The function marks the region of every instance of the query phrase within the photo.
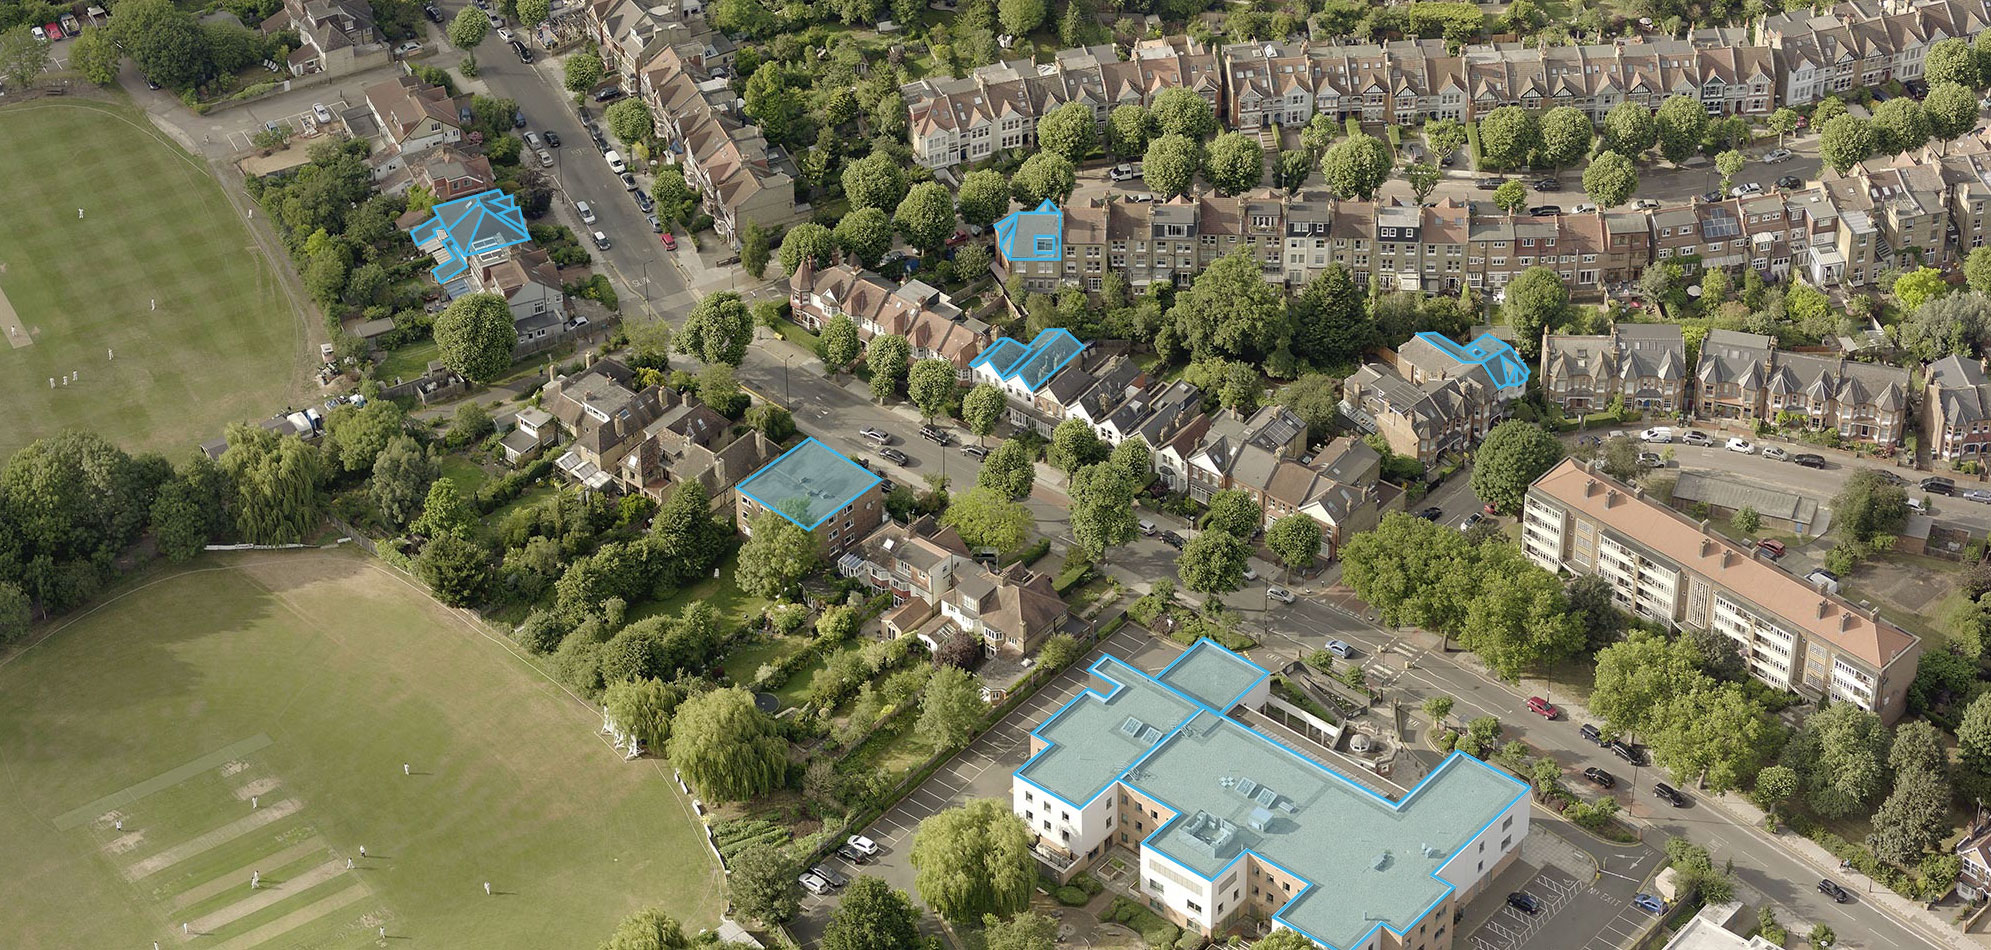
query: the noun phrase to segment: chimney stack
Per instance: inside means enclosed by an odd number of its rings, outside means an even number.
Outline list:
[[[1713,544],[1712,540],[1704,536],[1701,540],[1700,547],[1700,556],[1705,557],[1709,555],[1711,548]]]
[[[1823,619],[1829,613],[1830,607],[1830,602],[1822,597],[1818,602],[1818,618]]]

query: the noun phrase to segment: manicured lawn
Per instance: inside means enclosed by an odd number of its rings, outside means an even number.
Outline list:
[[[374,373],[374,377],[390,385],[397,380],[408,380],[423,376],[427,371],[428,362],[439,359],[439,345],[431,339],[402,346],[388,352]]]
[[[8,947],[134,947],[181,944],[179,923],[192,922],[202,946],[377,947],[376,928],[426,944],[497,948],[594,947],[621,916],[647,904],[664,906],[690,929],[715,925],[723,886],[688,806],[656,759],[627,764],[598,736],[599,713],[560,689],[497,638],[439,606],[398,574],[347,552],[209,556],[106,601],[0,667],[0,755],[9,779],[0,789],[0,847],[20,888],[0,909]],[[252,870],[261,872],[263,890],[247,887]]]
[[[799,652],[807,646],[808,640],[803,637],[778,637],[736,648],[725,657],[723,667],[729,679],[735,684],[748,685],[754,681],[756,671],[764,664],[776,663]]]
[[[444,456],[440,461],[441,474],[451,479],[461,494],[468,495],[474,493],[490,476],[482,466],[475,462],[458,455]]]
[[[731,624],[743,624],[759,616],[767,607],[767,600],[751,596],[740,590],[735,580],[735,553],[730,553],[718,566],[718,577],[706,579],[697,584],[679,590],[668,597],[633,607],[628,617],[631,621],[661,614],[677,615],[688,604],[695,601],[706,602],[714,608],[723,622]]]
[[[88,428],[131,450],[158,450],[177,460],[199,442],[221,435],[229,421],[252,421],[304,402],[309,361],[303,323],[206,164],[176,147],[135,111],[106,103],[63,98],[0,108],[0,197],[0,288],[34,342],[19,348],[0,341],[0,455],[65,428]],[[59,378],[80,373],[65,387]]]

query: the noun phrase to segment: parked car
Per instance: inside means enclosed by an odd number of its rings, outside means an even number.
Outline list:
[[[1776,179],[1776,186],[1781,189],[1798,189],[1804,186],[1805,180],[1801,176],[1793,175],[1786,175]]]
[[[640,192],[640,186],[634,177],[633,173],[624,171],[619,176],[627,191],[634,193]]]
[[[910,458],[901,451],[890,447],[884,447],[877,450],[880,456],[901,466],[910,465]]]
[[[806,890],[818,896],[828,896],[833,890],[828,882],[812,872],[806,872],[798,877],[798,883]]]
[[[1600,210],[1597,205],[1588,202],[1578,204],[1572,208],[1571,213],[1575,215],[1580,215],[1593,213]]]
[[[425,4],[423,8],[423,13],[431,22],[439,24],[443,23],[444,19],[439,9],[433,3]]]
[[[1946,477],[1938,476],[1931,476],[1918,483],[1918,487],[1923,491],[1928,493],[1946,495],[1954,495],[1956,491],[1956,486],[1954,481]]]
[[[514,51],[520,61],[525,64],[531,64],[534,60],[534,53],[522,43],[516,40],[512,40],[509,44]]]
[[[1906,479],[1892,471],[1885,469],[1873,469],[1872,471],[1875,476],[1892,485],[1901,486],[1905,486],[1907,483]]]
[[[1682,435],[1681,441],[1686,444],[1697,446],[1712,446],[1712,438],[1705,433],[1695,430],[1689,430]]]
[[[535,151],[543,147],[543,140],[539,133],[535,131],[529,131],[524,134],[523,138],[526,146]]]
[[[1818,883],[1817,888],[1820,892],[1828,896],[1836,903],[1848,903],[1851,898],[1849,893],[1842,887],[1830,879],[1821,879]]]
[[[1659,201],[1652,199],[1638,199],[1634,205],[1635,209],[1641,211],[1658,210],[1661,206]]]
[[[824,865],[818,865],[810,866],[808,873],[815,875],[824,881],[833,889],[840,889],[846,886],[849,882],[847,878]]]
[[[1787,161],[1794,157],[1794,152],[1786,148],[1777,148],[1768,153],[1763,156],[1762,161],[1768,164],[1774,164]]]
[[[1354,656],[1355,651],[1352,645],[1337,639],[1329,639],[1324,643],[1324,648],[1337,658],[1348,659]]]
[[[1787,552],[1786,546],[1781,540],[1765,538],[1758,540],[1755,544],[1756,549],[1773,560],[1782,558]]]
[[[1791,460],[1797,465],[1810,468],[1821,469],[1825,468],[1825,460],[1821,455],[1810,453],[1800,453],[1792,456]]]
[[[332,112],[321,102],[313,104],[312,108],[313,114],[320,124],[330,124],[333,120]]]
[[[1242,574],[1243,578],[1247,581],[1256,581],[1259,576],[1253,567],[1248,564],[1243,567]]]
[[[1558,191],[1560,187],[1560,183],[1558,179],[1554,178],[1543,178],[1532,181],[1530,185],[1536,192],[1551,192]]]
[[[892,444],[894,438],[889,434],[877,428],[868,426],[860,428],[858,436],[877,445],[884,446]]]
[[[1561,207],[1556,205],[1538,205],[1528,209],[1530,215],[1538,217],[1545,216],[1556,216],[1562,213]]]
[[[626,93],[618,84],[597,90],[593,95],[594,102],[602,103],[621,98]]]
[[[852,835],[847,838],[845,845],[866,856],[874,856],[880,852],[876,843],[864,835]]]
[[[1498,516],[1498,506],[1490,502],[1483,505],[1481,510],[1483,514],[1490,516]]]
[[[990,451],[979,445],[968,444],[963,446],[961,450],[963,454],[975,459],[979,461],[985,459]]]
[[[1297,597],[1288,589],[1277,586],[1267,586],[1267,597],[1285,604],[1293,604]]]
[[[1642,765],[1645,760],[1642,750],[1621,740],[1613,740],[1607,745],[1612,752],[1624,761],[1637,765]]]
[[[1430,506],[1420,510],[1416,513],[1416,517],[1421,518],[1425,520],[1434,522],[1442,518],[1444,513],[1442,508],[1435,506]]]
[[[1496,190],[1503,184],[1505,180],[1500,178],[1485,178],[1476,182],[1476,188],[1479,190]]]
[[[1174,548],[1179,550],[1184,547],[1186,542],[1179,534],[1170,530],[1165,530],[1160,533],[1159,537],[1162,542]]]
[[[1664,466],[1664,460],[1662,456],[1657,453],[1649,452],[1640,452],[1637,456],[1637,464],[1644,466],[1656,468]]]
[[[867,862],[870,856],[856,849],[848,844],[838,846],[836,853],[838,857],[854,865],[861,865]]]
[[[419,41],[409,40],[397,45],[394,49],[395,55],[405,57],[410,56],[421,51],[422,45]]]
[[[614,175],[621,176],[628,172],[627,166],[618,152],[614,148],[604,152],[604,159]]]
[[[1599,745],[1604,745],[1601,729],[1594,724],[1586,723],[1579,730],[1580,736],[1586,740]]]
[[[1973,489],[1962,492],[1960,497],[1970,501],[1991,504],[1991,490],[1977,489]]]
[[[1131,180],[1135,177],[1133,167],[1128,163],[1115,166],[1109,170],[1109,179],[1115,182],[1121,182]]]
[[[584,224],[593,224],[597,222],[597,217],[588,202],[584,201],[576,201],[575,208]]]
[[[1539,913],[1540,909],[1539,901],[1531,895],[1524,892],[1509,892],[1506,898],[1507,905],[1515,909],[1531,916]]]
[[[1654,793],[1675,807],[1687,807],[1687,798],[1677,789],[1665,782],[1656,782],[1653,786]]]
[[[1526,701],[1526,705],[1529,710],[1549,720],[1556,720],[1560,715],[1560,710],[1546,699],[1541,697],[1529,697]]]
[[[1587,767],[1582,774],[1584,778],[1599,787],[1608,789],[1615,787],[1615,778],[1609,772],[1597,767]]]
[[[1791,454],[1779,446],[1771,445],[1764,447],[1761,453],[1762,457],[1772,460],[1788,460]]]
[[[592,232],[592,241],[598,249],[605,251],[612,248],[612,243],[606,234],[598,229]]]
[[[1754,445],[1744,438],[1737,436],[1728,438],[1725,447],[1730,451],[1745,454],[1753,454],[1755,450]]]
[[[1763,193],[1763,188],[1759,183],[1749,182],[1734,186],[1730,189],[1729,196],[1739,198]]]
[[[1673,436],[1673,430],[1669,427],[1662,426],[1649,428],[1641,432],[1639,436],[1640,441],[1656,443],[1671,443]]]
[[[561,145],[561,141],[557,133],[551,130],[547,130],[543,133],[543,137],[547,145],[552,148],[559,148]]]
[[[1652,914],[1663,914],[1666,909],[1665,903],[1652,895],[1640,892],[1633,899],[1634,905]]]
[[[663,247],[667,251],[676,251],[677,245],[674,236],[670,231],[666,230],[660,234],[660,241]]]
[[[639,190],[632,195],[640,210],[647,215],[654,210],[655,204],[654,200],[646,193]],[[547,155],[550,159],[550,153],[542,152],[541,155]]]
[[[539,149],[536,153],[536,157],[539,163],[542,168],[551,168],[555,163],[554,158],[549,150]]]
[[[1474,512],[1469,514],[1459,523],[1459,530],[1464,531],[1468,531],[1477,526],[1485,520],[1485,516],[1478,512]]]
[[[921,437],[942,446],[951,444],[953,436],[945,430],[931,425],[922,425],[918,432]]]
[[[663,234],[664,230],[662,223],[656,214],[652,213],[646,215],[646,221],[655,233]]]

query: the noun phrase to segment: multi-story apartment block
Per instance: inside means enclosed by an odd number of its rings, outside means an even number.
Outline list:
[[[898,334],[908,339],[914,359],[941,358],[952,362],[963,381],[968,377],[970,364],[995,337],[989,324],[963,313],[946,294],[918,280],[895,286],[876,275],[841,263],[818,270],[810,260],[791,276],[789,300],[794,321],[817,332],[833,317],[840,314],[850,317],[865,342],[880,334]]]
[[[1888,81],[1919,79],[1929,46],[1951,37],[1973,39],[1991,25],[1991,8],[1981,0],[1845,0],[1822,12],[1807,6],[1763,18],[1756,31],[1758,45],[1774,51],[1779,85],[1776,98],[1782,106],[1801,106],[1856,89],[1876,86]]]
[[[1836,430],[1841,438],[1885,444],[1898,442],[1906,432],[1909,378],[1906,370],[1884,365],[1778,351],[1771,337],[1728,330],[1712,330],[1703,341],[1695,374],[1693,412],[1699,418],[1783,423],[1797,416],[1810,428]]]
[[[1564,460],[1530,487],[1524,507],[1522,544],[1526,556],[1547,569],[1599,575],[1609,581],[1620,608],[1666,625],[1714,630],[1734,641],[1753,675],[1773,687],[1869,709],[1891,723],[1905,712],[1905,692],[1914,677],[1922,647],[1919,638],[1882,618],[1877,610],[1817,589],[1666,506],[1576,460]]]
[[[1982,363],[1953,354],[1928,366],[1924,406],[1923,428],[1933,457],[1951,461],[1982,460],[1991,449],[1991,388]]]
[[[773,512],[812,534],[827,557],[834,558],[854,548],[884,520],[882,478],[811,437],[735,485],[736,521],[742,534],[751,535],[753,520],[763,512]]]
[[[1547,334],[1544,338],[1541,367],[1543,392],[1547,400],[1572,415],[1601,410],[1620,397],[1626,407],[1672,414],[1685,410],[1687,403],[1687,365],[1682,327],[1676,324],[1643,324],[1619,323],[1607,335],[1591,336]]]
[[[980,67],[963,79],[927,78],[901,87],[909,108],[910,138],[915,161],[936,171],[988,159],[998,152],[1035,148],[1037,119],[1066,103],[1079,102],[1091,108],[1102,127],[1113,108],[1127,104],[1150,105],[1157,94],[1169,88],[1189,88],[1221,111],[1222,76],[1217,55],[1183,37],[1145,41],[1135,44],[1125,62],[1111,45],[1060,51],[1052,63],[1039,65],[1023,60]]]
[[[1196,934],[1217,934],[1255,918],[1298,932],[1320,947],[1374,950],[1447,950],[1455,945],[1457,912],[1514,861],[1530,827],[1528,787],[1471,756],[1456,752],[1398,800],[1388,799],[1323,766],[1256,727],[1270,708],[1282,716],[1310,716],[1272,694],[1267,670],[1202,640],[1154,676],[1110,656],[1093,662],[1089,687],[1032,732],[1030,758],[1013,773],[1012,808],[1033,833],[1040,862],[1061,881],[1112,854],[1123,858],[1150,908]]]

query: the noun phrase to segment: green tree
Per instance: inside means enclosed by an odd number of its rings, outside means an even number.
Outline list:
[[[430,538],[448,535],[468,537],[476,522],[475,515],[459,492],[453,479],[439,476],[430,483],[420,514],[409,526],[409,536]]]
[[[600,950],[692,950],[694,944],[684,936],[681,925],[658,908],[646,908],[623,919],[606,942],[601,945]]]
[[[1870,842],[1876,857],[1898,865],[1906,866],[1920,860],[1925,852],[1935,849],[1950,831],[1951,790],[1947,781],[1938,773],[1930,769],[1914,768],[1899,772],[1891,793],[1874,814]]]
[[[676,586],[706,573],[726,551],[729,532],[711,516],[709,494],[699,481],[681,481],[670,493],[652,519],[650,545],[665,568],[664,581]]]
[[[1972,249],[1966,258],[1963,269],[1969,287],[1980,294],[1991,295],[1991,245]]]
[[[962,400],[962,418],[971,433],[977,436],[978,443],[992,433],[1007,412],[1007,398],[1001,387],[982,382],[969,391]]]
[[[392,440],[374,461],[369,487],[370,495],[389,524],[397,527],[405,524],[415,516],[428,494],[430,486],[440,474],[439,466],[411,436],[401,435]]]
[[[1047,11],[1046,0],[999,0],[997,5],[1000,21],[1007,33],[1019,37],[1026,36],[1044,22]]]
[[[927,747],[939,750],[957,748],[969,741],[987,713],[987,704],[982,700],[980,684],[972,675],[956,666],[942,665],[935,669],[921,696],[920,713],[913,731]]]
[[[823,950],[903,950],[922,946],[924,942],[918,928],[920,913],[906,894],[896,890],[879,878],[861,874],[848,888],[832,912],[822,940]],[[967,860],[965,856],[948,856],[950,862]]]
[[[1197,141],[1207,138],[1217,131],[1218,125],[1213,106],[1193,90],[1182,87],[1172,87],[1156,94],[1150,108],[1150,114],[1156,128],[1165,135],[1181,135]]]
[[[1547,110],[1540,119],[1541,137],[1540,159],[1552,168],[1563,168],[1576,164],[1589,154],[1595,132],[1588,116],[1580,110],[1566,105]]]
[[[203,498],[187,481],[176,477],[161,486],[150,512],[149,523],[161,554],[176,563],[188,560],[202,552],[210,539],[208,505],[219,504],[220,498]],[[0,581],[0,645],[10,642],[9,628],[14,596],[26,597],[14,585]]]
[[[117,49],[111,30],[103,28],[88,27],[70,44],[69,65],[91,83],[101,86],[108,86],[116,82],[124,54]],[[5,47],[5,41],[0,41],[0,47]],[[27,27],[18,28],[26,33]]]
[[[1003,801],[980,799],[928,816],[916,829],[910,861],[915,869],[915,884],[922,899],[937,913],[952,921],[977,920],[984,914],[1010,915],[1026,910],[1037,876],[1035,860],[1030,853],[1031,832]]]
[[[1981,89],[1983,84],[1978,58],[1972,49],[1969,40],[1961,38],[1950,38],[1931,44],[1926,52],[1923,69],[1923,77],[1932,91],[1939,84],[1954,83],[1970,89]]]
[[[1761,522],[1760,514],[1753,508],[1746,505],[1736,511],[1732,519],[1732,524],[1735,529],[1746,534],[1753,534],[1760,528]]]
[[[1470,480],[1473,493],[1480,499],[1508,512],[1518,512],[1528,487],[1563,457],[1564,452],[1559,439],[1536,424],[1519,420],[1510,420],[1500,424],[1488,433],[1476,455]]]
[[[329,460],[334,461],[347,473],[370,471],[377,457],[395,437],[404,431],[405,414],[399,406],[389,400],[376,399],[357,409],[349,406],[341,407],[327,414],[322,448]]]
[[[1967,87],[1954,83],[1933,84],[1922,104],[1933,137],[1945,143],[1968,132],[1975,126],[1979,108],[1977,94]]]
[[[737,367],[742,363],[754,332],[754,321],[750,310],[737,293],[726,291],[707,296],[695,306],[675,335],[675,344],[678,351],[694,357],[705,363],[723,363]]]
[[[953,198],[946,186],[936,182],[925,182],[913,187],[897,207],[894,217],[895,224],[910,244],[928,254],[935,253],[955,231],[956,221]]]
[[[676,710],[667,749],[672,764],[706,801],[743,801],[768,793],[781,785],[787,768],[787,744],[774,720],[756,708],[751,693],[738,687],[714,690],[686,699]]]
[[[1415,198],[1419,204],[1425,203],[1443,177],[1439,168],[1427,163],[1412,163],[1403,168],[1403,178],[1411,187]]]
[[[1904,96],[1891,99],[1876,106],[1872,114],[1871,125],[1878,138],[1877,151],[1884,154],[1895,154],[1919,148],[1928,141],[1932,133],[1932,128],[1920,102]]]
[[[1040,151],[1029,156],[1011,177],[1012,191],[1017,200],[1033,208],[1046,199],[1060,204],[1069,198],[1076,185],[1076,169],[1069,160],[1056,153]]]
[[[1038,119],[1036,129],[1039,146],[1074,163],[1084,160],[1099,146],[1099,136],[1096,122],[1090,107],[1082,102],[1069,102],[1050,111]]]
[[[1067,491],[1071,499],[1069,521],[1075,546],[1093,560],[1101,562],[1109,549],[1130,542],[1136,534],[1137,524],[1132,508],[1136,485],[1110,463],[1096,463],[1077,469],[1073,474]]]
[[[1178,574],[1185,588],[1214,597],[1240,589],[1244,582],[1243,571],[1248,565],[1250,547],[1237,536],[1221,530],[1205,530],[1187,543],[1177,559]]]
[[[1153,473],[1153,454],[1144,437],[1136,435],[1124,440],[1117,446],[1113,446],[1107,458],[1109,464],[1138,489],[1146,486]]]
[[[1544,332],[1555,332],[1567,324],[1569,317],[1569,290],[1554,270],[1544,266],[1530,267],[1505,287],[1506,300],[1501,312],[1515,334],[1517,350],[1530,362],[1538,357]]]
[[[1201,164],[1201,150],[1197,142],[1185,136],[1164,134],[1149,141],[1143,160],[1144,183],[1166,197],[1185,194],[1193,184]]]
[[[842,174],[841,181],[852,210],[871,208],[883,211],[896,208],[904,198],[909,188],[904,168],[890,153],[880,150],[848,164]]]
[[[208,77],[213,68],[207,47],[207,37],[192,14],[178,9],[168,0],[128,0],[118,5],[110,27],[113,37],[135,61],[143,75],[164,86],[178,90],[187,88]]]
[[[1499,169],[1514,168],[1526,163],[1530,155],[1542,145],[1540,122],[1536,114],[1517,106],[1502,106],[1491,111],[1479,122],[1479,139],[1482,158],[1488,167]]]
[[[1264,150],[1256,137],[1235,131],[1220,134],[1213,140],[1208,150],[1206,175],[1222,194],[1236,195],[1256,187],[1262,182],[1264,173]]]
[[[1212,493],[1202,524],[1203,530],[1227,532],[1239,538],[1247,538],[1260,527],[1263,517],[1263,510],[1250,494],[1240,489],[1225,489]]]
[[[1706,681],[1699,669],[1699,658],[1690,640],[1683,638],[1674,642],[1645,630],[1635,630],[1624,640],[1598,651],[1590,710],[1601,716],[1615,733],[1647,733],[1662,723],[1661,706],[1675,696],[1688,694]]]
[[[1585,192],[1600,208],[1611,208],[1624,204],[1635,193],[1639,181],[1636,168],[1631,160],[1614,151],[1607,151],[1600,154],[1585,167],[1582,178]]]
[[[735,911],[746,918],[772,925],[790,920],[799,908],[796,892],[796,878],[801,867],[785,848],[775,844],[762,843],[745,847],[727,862],[727,895]]]
[[[1221,358],[1256,362],[1282,349],[1292,337],[1292,327],[1284,295],[1264,279],[1258,257],[1242,247],[1213,263],[1197,276],[1187,292],[1179,293],[1169,313],[1177,334],[1189,350],[1192,360]]]
[[[483,547],[474,541],[456,534],[439,534],[430,537],[415,560],[415,573],[432,589],[438,600],[449,606],[466,607],[474,605],[488,575],[489,559]],[[445,478],[437,484],[449,482]]]
[[[1868,543],[1883,535],[1896,534],[1905,522],[1907,511],[1905,491],[1874,470],[1861,469],[1844,481],[1833,502],[1833,529],[1838,537],[1855,542]]]
[[[985,950],[1056,950],[1059,943],[1056,921],[1041,914],[1029,912],[1018,914],[1007,920],[991,914],[983,917]]]
[[[911,365],[911,348],[905,337],[895,334],[882,334],[874,337],[867,346],[866,361],[872,376],[870,385],[874,398],[882,401],[896,394],[905,381]]]
[[[1806,936],[1807,943],[1815,950],[1828,950],[1836,944],[1836,933],[1828,924],[1820,922],[1814,925]]]
[[[958,212],[965,223],[986,228],[1007,214],[1011,205],[1009,180],[999,171],[994,169],[977,169],[963,177],[957,198]]]
[[[1757,775],[1781,738],[1782,731],[1769,711],[1738,684],[1703,681],[1694,692],[1672,697],[1660,706],[1660,726],[1648,735],[1656,761],[1681,781],[1700,780],[1708,791],[1719,793],[1740,787],[1752,776]]]
[[[1821,816],[1835,819],[1865,814],[1886,788],[1886,754],[1889,737],[1878,716],[1850,704],[1833,704],[1809,716],[1787,744],[1780,761],[1797,772],[1808,806]]]
[[[326,475],[321,453],[294,436],[280,438],[259,426],[231,424],[227,436],[228,446],[219,463],[236,490],[233,502],[237,528],[246,542],[258,544],[301,543],[317,523],[318,507],[322,499],[320,490]],[[21,495],[9,491],[17,506]],[[9,463],[9,475],[20,455]]]
[[[1060,423],[1053,431],[1051,441],[1046,453],[1048,463],[1070,475],[1080,468],[1105,460],[1109,456],[1111,447],[1098,438],[1090,424],[1083,419],[1073,418]]]
[[[1779,108],[1772,113],[1768,120],[1768,127],[1779,135],[1779,146],[1783,145],[1785,136],[1795,132],[1799,126],[1799,122],[1802,116],[1792,108]]]
[[[660,222],[667,227],[687,227],[695,217],[699,203],[699,195],[683,177],[681,166],[668,165],[659,170],[652,187],[652,194]]]
[[[575,93],[584,93],[593,89],[601,83],[604,77],[604,68],[599,56],[582,54],[568,57],[563,66],[565,89]]]
[[[754,596],[774,598],[790,590],[816,567],[820,559],[820,550],[815,538],[798,524],[778,512],[764,511],[750,519],[750,535],[739,551],[735,578],[741,590]]]
[[[634,144],[646,141],[653,137],[655,132],[654,119],[645,103],[639,98],[625,98],[609,106],[603,113],[603,123],[618,140],[626,144]]]
[[[1569,612],[1561,583],[1553,574],[1532,567],[1513,549],[1504,547],[1480,566],[1479,589],[1469,605],[1461,634],[1461,644],[1478,655],[1493,672],[1512,683],[1527,668],[1573,656],[1584,646],[1585,638],[1581,624]]]
[[[771,256],[772,242],[772,234],[756,222],[749,221],[744,231],[740,253],[740,262],[742,269],[755,279],[762,279]]]
[[[1842,175],[1854,166],[1872,156],[1879,145],[1878,135],[1868,120],[1849,115],[1841,115],[1823,124],[1820,143],[1820,154],[1826,164]]]
[[[0,581],[0,644],[7,644],[23,639],[30,630],[32,618],[32,605],[26,593],[15,583]]]
[[[1721,187],[1725,192],[1732,186],[1734,176],[1740,172],[1744,166],[1745,159],[1741,152],[1733,149],[1721,151],[1715,158],[1715,166],[1721,177]]]
[[[846,313],[838,312],[824,324],[821,337],[826,366],[833,372],[843,372],[856,360],[862,349],[855,323]]]
[[[669,737],[671,716],[689,693],[680,685],[664,683],[653,677],[637,680],[625,680],[609,684],[603,696],[603,706],[621,728],[636,738],[642,747],[654,751],[665,749]]]
[[[1326,266],[1310,281],[1291,305],[1291,320],[1294,334],[1292,344],[1297,355],[1318,365],[1333,365],[1353,360],[1375,339],[1375,323],[1370,318],[1363,294],[1347,268],[1338,262]],[[1323,436],[1331,426],[1323,426],[1317,434]],[[1338,391],[1331,395],[1338,401]]]
[[[833,233],[828,227],[812,222],[805,222],[796,225],[784,234],[779,248],[779,260],[784,270],[791,275],[799,272],[806,261],[818,268],[829,267],[837,248]]]
[[[1605,120],[1605,133],[1612,150],[1634,159],[1654,146],[1657,141],[1657,126],[1653,112],[1640,103],[1627,101],[1614,106],[1607,114]]]
[[[1370,199],[1388,178],[1393,168],[1394,155],[1388,144],[1368,135],[1356,134],[1328,148],[1321,161],[1321,171],[1330,191],[1339,197]]]
[[[907,392],[909,400],[920,409],[923,421],[929,421],[944,412],[951,398],[955,396],[958,387],[956,370],[952,362],[943,358],[928,358],[912,363],[907,376]]]
[[[515,7],[517,18],[520,22],[528,26],[533,26],[545,22],[550,14],[550,0],[516,0]]]
[[[475,382],[489,382],[509,368],[518,339],[508,304],[501,295],[487,293],[475,293],[458,297],[434,319],[432,330],[442,362],[451,370]]]
[[[970,547],[990,547],[1004,552],[1018,549],[1027,540],[1034,521],[1028,509],[999,490],[978,485],[963,494],[953,497],[941,518],[942,523],[955,529]]]
[[[1944,280],[1942,272],[1935,268],[1926,266],[1902,274],[1896,278],[1891,289],[1905,310],[1914,310],[1946,291],[1949,287]]]
[[[1153,127],[1146,107],[1131,103],[1115,107],[1109,114],[1106,138],[1109,149],[1117,156],[1130,157],[1144,154]]]
[[[1848,114],[1849,110],[1845,103],[1836,95],[1828,95],[1817,103],[1811,116],[1810,128],[1821,129],[1834,118]]]
[[[989,488],[1011,498],[1022,498],[1029,495],[1036,478],[1034,452],[1028,443],[1015,439],[1007,439],[997,446],[984,460],[977,478],[977,486]]]
[[[1510,214],[1516,214],[1526,206],[1527,192],[1525,184],[1517,179],[1508,179],[1496,188],[1492,196],[1494,204]]]
[[[1455,701],[1452,697],[1444,695],[1433,695],[1425,699],[1421,705],[1421,710],[1433,727],[1442,725],[1449,716],[1453,708]]]
[[[490,27],[489,21],[483,11],[467,7],[454,17],[446,29],[446,36],[452,45],[465,52],[473,50],[488,34]]]
[[[1762,769],[1757,775],[1752,798],[1773,815],[1796,794],[1799,787],[1799,780],[1795,771],[1787,766],[1771,765]]]
[[[1655,116],[1655,128],[1661,153],[1669,161],[1677,165],[1686,161],[1700,148],[1709,124],[1709,117],[1699,98],[1682,95],[1669,96]]]
[[[866,207],[847,214],[837,224],[833,233],[837,246],[857,259],[858,263],[866,269],[874,269],[891,248],[893,237],[893,226],[887,213],[881,209]]]

